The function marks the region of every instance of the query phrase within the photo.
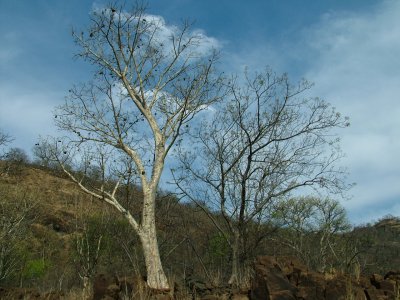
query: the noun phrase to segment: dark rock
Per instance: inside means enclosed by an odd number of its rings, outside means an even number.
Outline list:
[[[326,281],[324,276],[321,274],[314,272],[303,272],[300,277],[299,277],[297,286],[308,287],[317,287],[322,290],[324,290],[326,285]]]
[[[157,295],[152,295],[150,299],[155,300],[171,300],[174,298],[171,295],[167,294],[155,294]]]
[[[207,295],[200,298],[202,300],[221,300],[223,299],[219,296],[215,295]]]
[[[273,300],[296,300],[296,298],[293,293],[292,291],[286,290],[282,290],[284,291],[279,291],[271,293],[269,296],[270,298],[268,299]]]
[[[380,300],[389,299],[385,295],[383,291],[377,290],[373,285],[373,287],[366,289],[365,290],[366,299],[369,300]]]
[[[384,277],[378,274],[374,274],[369,278],[362,277],[357,280],[347,275],[336,274],[328,277],[320,273],[311,271],[295,259],[289,258],[279,258],[277,259],[267,256],[257,258],[254,267],[254,275],[252,281],[252,288],[250,294],[250,299],[282,300],[286,299],[307,300],[338,300],[342,299],[367,300],[373,300],[396,299],[396,290],[400,285],[400,280],[396,280],[400,274],[395,272],[390,272]]]
[[[295,299],[294,295],[297,291],[297,288],[289,282],[288,277],[286,277],[282,270],[282,268],[276,259],[272,257],[268,256],[261,256],[263,257],[258,257],[254,267],[255,271],[255,275],[252,281],[251,295],[251,299]]]
[[[298,291],[296,294],[297,299],[302,300],[317,300],[324,299],[324,289],[321,288],[317,286],[308,286],[304,287],[298,287],[299,290]]]
[[[305,264],[304,264],[299,260],[296,258],[287,256],[277,257],[277,261],[281,267],[283,272],[288,278],[290,282],[296,285],[297,285],[296,279],[299,278],[302,274],[307,273],[309,271]]]
[[[385,278],[381,275],[377,274],[373,274],[372,276],[371,274],[370,280],[371,284],[377,288],[378,289],[380,289],[380,285],[381,283],[384,279]]]
[[[72,232],[71,227],[65,220],[59,217],[52,215],[48,215],[44,217],[41,223],[46,226],[57,232],[64,233],[70,233]]]
[[[396,288],[396,282],[395,280],[387,279],[380,282],[380,289],[386,291],[394,292]]]
[[[325,291],[325,299],[328,300],[342,300],[346,299],[347,289],[346,283],[342,280],[331,280],[327,283]]]
[[[394,280],[400,282],[400,271],[389,271],[384,277],[384,279],[389,279]]]
[[[196,294],[196,295],[204,297],[205,296],[210,295],[213,288],[210,284],[208,284],[202,279],[198,277],[192,276],[191,276],[186,279],[186,284],[190,291]]]
[[[106,295],[108,286],[110,282],[109,278],[107,278],[105,274],[99,274],[94,278],[93,287],[93,300],[101,300]]]

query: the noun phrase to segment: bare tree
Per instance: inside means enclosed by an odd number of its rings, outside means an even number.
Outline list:
[[[230,283],[237,282],[241,267],[253,249],[246,244],[249,229],[263,230],[261,225],[268,219],[270,204],[303,188],[309,192],[311,188],[322,189],[335,193],[340,193],[348,187],[342,177],[345,173],[336,164],[342,155],[338,146],[339,141],[333,130],[348,126],[348,122],[328,104],[319,98],[308,98],[302,95],[312,86],[304,80],[297,85],[290,84],[287,75],[278,76],[268,69],[251,77],[245,72],[244,80],[232,79],[229,83],[229,100],[219,107],[215,106],[216,110],[211,120],[205,120],[193,133],[192,149],[181,148],[181,168],[174,172],[175,181],[183,195],[195,201],[202,207],[229,243],[232,253],[232,269]],[[209,208],[220,213],[223,218],[216,218],[214,214],[209,213]],[[204,207],[202,200],[209,207]]]
[[[29,199],[31,196],[24,191],[19,190],[14,193],[7,190],[1,190],[0,193],[0,282],[6,279],[21,268],[21,264],[23,260],[19,251],[23,243],[27,238],[27,230],[34,217],[32,213],[34,211],[35,203],[34,199]]]
[[[328,198],[323,199],[312,197],[298,197],[281,201],[275,205],[274,216],[277,222],[284,226],[274,241],[289,248],[309,266],[322,272],[325,272],[341,264],[343,259],[343,244],[347,238],[343,235],[351,229],[344,207],[336,200]]]
[[[15,147],[9,149],[5,155],[5,159],[9,161],[10,162],[18,164],[28,164],[30,161],[29,157],[23,149]]]
[[[59,165],[54,160],[53,161],[51,156],[52,150],[52,146],[47,143],[43,142],[37,142],[32,149],[33,158],[33,162],[38,165],[43,167],[57,169],[55,168],[59,168]],[[43,141],[43,137],[38,138],[42,141]]]
[[[328,198],[316,201],[317,216],[316,220],[318,228],[317,233],[319,249],[318,262],[319,268],[322,272],[334,267],[333,264],[338,264],[342,258],[339,255],[340,250],[338,246],[338,241],[342,234],[350,230],[351,226],[347,218],[346,210],[341,206],[339,202]],[[329,259],[329,257],[333,257],[333,259]]]
[[[77,267],[79,277],[80,277],[83,283],[83,294],[85,295],[85,299],[89,299],[92,295],[91,294],[93,286],[92,285],[92,280],[97,268],[102,248],[102,242],[103,236],[101,232],[103,228],[97,228],[100,226],[94,226],[88,222],[84,226],[82,232],[76,236],[75,243],[75,253],[76,255],[74,261]]]
[[[13,138],[7,134],[0,131],[0,147],[1,151],[3,152],[0,152],[0,159],[4,159],[4,149],[1,149],[2,148],[9,144],[9,143],[13,141]]]
[[[100,169],[103,179],[111,178],[107,184],[102,184],[96,187],[85,185],[84,174],[80,173],[80,177],[64,168],[65,172],[86,192],[96,198],[109,204],[119,211],[129,222],[140,238],[143,249],[147,271],[147,283],[151,288],[168,290],[169,286],[161,264],[157,242],[155,218],[155,197],[167,155],[180,136],[187,131],[189,121],[199,112],[218,100],[220,81],[214,70],[217,55],[213,47],[214,41],[198,31],[192,31],[188,23],[179,26],[167,26],[161,17],[146,14],[143,7],[137,6],[129,12],[115,7],[94,10],[91,15],[91,26],[87,32],[73,32],[73,38],[82,51],[77,55],[95,66],[95,73],[92,81],[72,88],[66,103],[56,109],[55,118],[57,126],[69,133],[69,137],[56,142],[56,153],[79,157],[82,148],[92,149],[93,163]],[[126,207],[122,205],[117,193],[121,184],[126,184],[127,172],[135,172],[140,184],[144,198],[140,217],[136,216]],[[134,169],[126,168],[122,175],[119,161],[126,159],[134,165]],[[63,161],[56,154],[56,158],[63,168]]]
[[[23,169],[23,167],[27,165],[30,161],[29,157],[24,150],[20,148],[12,147],[7,151],[3,157],[6,162],[5,166],[4,167],[4,173],[8,175],[20,175]]]
[[[6,158],[6,155],[4,149],[1,149],[6,146],[11,142],[13,141],[13,138],[9,135],[1,131],[0,132],[0,160],[2,160]],[[8,169],[8,165],[6,164],[3,166],[1,166],[0,171],[0,176],[7,174]]]
[[[13,140],[8,134],[4,133],[1,130],[0,132],[0,146],[4,146],[11,142]]]

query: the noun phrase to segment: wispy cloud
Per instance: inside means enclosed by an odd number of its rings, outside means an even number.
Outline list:
[[[318,21],[291,34],[274,40],[260,38],[259,42],[249,46],[247,42],[228,57],[236,71],[241,71],[245,65],[252,69],[259,69],[268,64],[279,72],[288,72],[290,77],[295,79],[302,77],[315,82],[315,87],[310,91],[310,95],[324,98],[345,115],[350,117],[351,127],[339,132],[346,157],[343,162],[350,172],[349,181],[358,183],[349,193],[353,196],[352,200],[344,202],[354,223],[364,222],[389,213],[400,214],[400,206],[394,199],[400,200],[400,101],[400,2],[392,0],[383,1],[365,11],[332,11],[321,16]]]
[[[391,213],[395,206],[394,197],[400,198],[400,140],[400,60],[397,55],[400,51],[400,1],[385,1],[373,11],[360,14],[334,13],[324,15],[319,23],[303,32],[304,46],[302,53],[307,61],[308,67],[307,77],[316,82],[315,93],[329,100],[343,113],[350,116],[352,124],[351,128],[343,133],[343,147],[348,156],[345,161],[351,173],[351,179],[358,183],[352,192],[354,196],[353,200],[345,204],[351,210],[350,214],[357,215],[358,221],[365,221],[370,217],[367,212],[378,203],[383,207],[381,214]],[[365,210],[365,217],[359,213]]]

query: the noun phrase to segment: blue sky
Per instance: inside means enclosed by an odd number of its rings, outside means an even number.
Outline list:
[[[237,0],[149,0],[149,13],[164,17],[168,24],[177,24],[186,19],[195,21],[194,27],[203,30],[207,36],[215,38],[221,46],[223,56],[222,67],[229,71],[241,71],[245,65],[254,71],[268,65],[278,72],[287,72],[294,81],[302,77],[316,83],[311,94],[325,99],[331,103],[341,112],[351,118],[351,128],[341,132],[343,149],[347,156],[343,162],[349,169],[351,182],[357,183],[350,193],[353,197],[348,201],[343,202],[353,223],[359,223],[377,219],[387,214],[400,216],[400,2],[393,0],[302,0],[250,0],[245,2]],[[108,2],[81,0],[24,0],[0,0],[0,129],[15,137],[14,146],[30,151],[39,135],[58,134],[54,128],[51,110],[62,102],[72,84],[82,82],[90,76],[90,69],[85,63],[72,59],[76,50],[71,37],[71,27],[81,28],[88,24],[88,14],[93,7]]]

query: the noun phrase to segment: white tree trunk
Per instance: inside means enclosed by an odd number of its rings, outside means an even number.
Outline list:
[[[169,284],[163,269],[160,257],[159,249],[157,240],[155,218],[155,192],[154,192],[144,194],[144,206],[142,223],[138,232],[142,245],[147,274],[147,283],[150,288],[160,290],[169,290]]]
[[[91,278],[87,276],[85,276],[81,279],[83,279],[83,296],[82,294],[83,300],[93,299],[92,298],[93,287]]]

